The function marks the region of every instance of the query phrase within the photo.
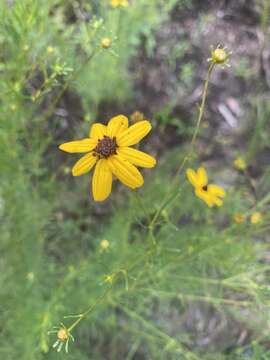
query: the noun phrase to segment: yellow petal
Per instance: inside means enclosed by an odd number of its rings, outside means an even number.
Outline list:
[[[88,139],[85,139],[77,141],[73,141],[65,143],[60,145],[59,148],[60,149],[66,152],[71,153],[79,153],[88,152],[92,150],[96,147],[97,143],[97,140],[86,138]]]
[[[224,197],[225,195],[225,190],[222,188],[216,185],[212,184],[210,184],[209,186],[208,184],[208,189],[209,193],[215,196]]]
[[[150,168],[154,167],[156,164],[156,159],[151,156],[141,151],[128,147],[121,147],[117,149],[117,153],[119,154],[133,164],[141,167]]]
[[[107,128],[107,130],[108,136],[113,137],[111,138],[115,137],[128,128],[128,119],[126,116],[122,115],[120,115],[113,117],[109,122]]]
[[[142,176],[138,169],[127,160],[120,155],[114,155],[108,158],[108,163],[113,174],[124,184],[129,187],[133,189],[137,188],[143,185],[144,181]]]
[[[190,168],[188,168],[186,172],[186,175],[190,183],[196,188],[196,187],[200,187],[200,182],[198,181],[198,177],[195,171]]]
[[[117,138],[117,142],[118,146],[129,146],[133,145],[137,143],[149,133],[151,129],[151,125],[149,121],[144,120],[137,123],[133,125],[121,133]]]
[[[86,173],[91,170],[91,169],[95,164],[98,158],[91,153],[88,154],[84,155],[81,159],[77,161],[72,169],[72,172],[73,176],[79,176]]]
[[[197,170],[197,177],[200,184],[200,186],[204,186],[207,185],[208,181],[207,174],[205,168],[201,167]]]
[[[100,123],[96,123],[92,125],[89,136],[94,139],[99,140],[103,139],[104,136],[107,135],[107,127],[104,125]]]
[[[217,197],[213,197],[213,201],[215,205],[219,206],[219,207],[223,205],[223,201]]]
[[[195,192],[196,196],[203,200],[209,207],[213,207],[214,204],[212,196],[209,195],[208,192],[201,189],[197,188]]]
[[[106,159],[102,159],[97,162],[94,173],[92,181],[92,187],[93,197],[95,201],[103,201],[110,195],[112,187],[112,173],[108,165],[108,163]]]

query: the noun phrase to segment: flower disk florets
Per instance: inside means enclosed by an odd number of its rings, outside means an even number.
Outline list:
[[[104,136],[103,139],[99,140],[97,145],[94,150],[94,151],[97,155],[98,156],[102,158],[107,158],[112,155],[116,154],[117,144],[116,142],[116,138],[111,138],[108,136]]]
[[[62,342],[66,341],[69,337],[69,333],[67,329],[63,328],[62,328],[58,331],[57,336],[58,340],[62,341]]]

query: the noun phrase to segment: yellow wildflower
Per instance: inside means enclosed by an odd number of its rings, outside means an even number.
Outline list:
[[[240,224],[244,222],[245,220],[245,216],[241,213],[237,212],[239,213],[235,213],[233,218],[235,223]]]
[[[73,141],[65,143],[59,146],[60,149],[69,153],[87,153],[76,163],[72,169],[73,176],[79,176],[88,172],[96,165],[92,180],[92,190],[94,201],[103,201],[111,194],[113,175],[125,185],[132,189],[140,188],[144,182],[142,175],[134,165],[146,168],[153,168],[156,164],[156,160],[151,156],[143,152],[130,147],[136,144],[148,134],[151,129],[151,125],[149,121],[145,120],[128,127],[128,118],[123,115],[118,115],[110,120],[107,126],[100,123],[93,124],[90,131],[89,137],[78,141]]]
[[[106,37],[107,38],[102,38],[101,42],[101,46],[103,49],[107,49],[110,48],[112,41],[110,38]]]
[[[207,60],[215,64],[224,65],[230,66],[229,65],[229,59],[232,52],[228,51],[226,47],[221,47],[221,45],[218,45],[216,48],[211,50],[211,57]]]
[[[257,224],[261,222],[263,217],[261,213],[259,212],[255,212],[251,215],[250,220],[250,222],[253,224]]]
[[[239,170],[244,171],[246,169],[247,165],[244,159],[240,157],[239,157],[235,159],[233,163],[236,169],[237,168]]]
[[[26,277],[29,282],[30,282],[34,281],[35,277],[35,274],[32,272],[28,272],[30,273],[27,273]]]
[[[111,286],[113,283],[115,278],[115,274],[111,274],[109,275],[105,275],[104,278],[104,283],[109,283]]]
[[[108,240],[104,239],[100,241],[100,245],[101,249],[105,251],[109,248],[110,244]]]
[[[50,46],[48,46],[47,49],[48,56],[49,55],[53,54],[55,50],[54,47]]]
[[[220,206],[224,203],[223,202],[220,198],[221,197],[222,199],[225,195],[225,193],[224,189],[216,185],[212,184],[208,184],[208,179],[206,171],[203,167],[200,167],[195,173],[195,171],[191,169],[187,169],[186,175],[191,184],[194,186],[196,196],[203,200],[209,207],[213,207],[215,205]]]
[[[128,0],[111,0],[111,5],[113,8],[124,7],[128,7],[129,4]]]

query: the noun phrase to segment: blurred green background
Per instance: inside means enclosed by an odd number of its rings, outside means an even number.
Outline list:
[[[110,0],[1,0],[0,5],[0,198],[1,245],[0,266],[1,297],[0,318],[0,358],[5,360],[74,359],[142,360],[185,359],[270,359],[269,321],[270,287],[269,207],[270,155],[269,141],[270,91],[269,2],[264,0],[130,0],[127,7],[112,8]],[[158,158],[158,167],[144,172],[145,184],[137,193],[117,183],[109,200],[103,203],[94,203],[91,196],[89,175],[74,179],[69,171],[78,157],[61,153],[58,148],[60,143],[86,137],[92,122],[106,123],[113,116],[123,114],[136,121],[135,111],[141,112],[154,125],[150,136],[142,142],[142,149]],[[182,171],[179,177],[177,197],[167,206],[161,207],[176,170],[186,154],[195,126],[203,84],[207,72],[210,47],[220,43],[232,50],[231,68],[216,68],[211,79],[205,114],[195,152],[187,164],[195,169],[201,163],[208,171],[210,179],[227,189],[225,206],[211,210],[195,196]],[[47,334],[56,326],[69,326],[77,319],[68,316],[80,314],[92,305],[93,309],[72,331],[75,341],[69,343],[69,352],[52,349],[57,334]],[[99,45],[105,36],[113,40],[110,49],[104,49]],[[234,165],[234,160],[241,158],[246,165],[244,170]],[[252,214],[257,213],[262,217],[260,221],[251,223]],[[105,238],[110,244],[105,251],[100,244]],[[148,227],[155,214],[159,214],[152,226]],[[235,215],[240,213],[244,217],[240,222]],[[157,243],[149,242],[149,234]]]

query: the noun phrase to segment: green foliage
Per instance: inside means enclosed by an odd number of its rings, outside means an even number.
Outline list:
[[[85,134],[90,125],[76,116],[74,124],[56,111],[67,89],[79,99],[78,109],[93,121],[101,104],[127,103],[132,97],[132,80],[128,71],[130,61],[145,37],[147,51],[150,55],[155,45],[155,31],[166,18],[173,6],[192,6],[192,1],[137,0],[126,9],[112,9],[106,1],[20,0],[0,3],[0,70],[1,74],[0,171],[1,273],[0,358],[5,360],[74,359],[265,359],[270,356],[267,348],[270,298],[268,253],[270,245],[264,240],[270,226],[267,208],[269,201],[269,168],[263,168],[263,173],[255,185],[258,197],[254,199],[245,173],[211,171],[211,178],[219,178],[226,184],[232,173],[237,177],[236,185],[228,188],[225,205],[216,211],[208,208],[194,194],[182,171],[173,184],[172,177],[187,152],[186,146],[169,149],[163,155],[157,170],[145,172],[145,186],[137,192],[116,185],[110,202],[97,206],[89,197],[89,178],[72,179],[65,171],[69,160],[60,157],[57,147],[60,138]],[[227,331],[220,333],[223,338],[213,349],[199,344],[196,331],[206,335],[209,330],[207,322],[210,317],[224,319],[233,325],[240,322],[251,335],[243,346],[238,346]],[[269,105],[262,101],[253,105],[258,121],[250,140],[250,159],[256,157],[258,148],[264,149],[268,146],[266,134]],[[70,351],[58,353],[51,348],[57,337],[47,332],[63,322],[68,328],[85,310],[88,314],[71,330],[76,342],[70,342]],[[158,113],[156,131],[165,134],[168,124],[180,134],[191,138],[195,125],[186,124],[171,116],[172,105],[168,105]],[[188,85],[192,82],[194,69],[192,63],[184,65],[179,78]],[[176,59],[187,51],[189,44],[177,45],[168,63],[174,66]],[[250,224],[249,215],[256,210],[263,212],[263,221],[255,225]],[[233,215],[240,211],[247,215],[244,224],[234,224]],[[100,40],[108,36],[113,40],[111,49],[100,49]],[[109,241],[109,248],[105,251],[99,243],[105,238]],[[200,164],[193,153],[192,163],[195,167]],[[192,324],[185,320],[190,315]]]

